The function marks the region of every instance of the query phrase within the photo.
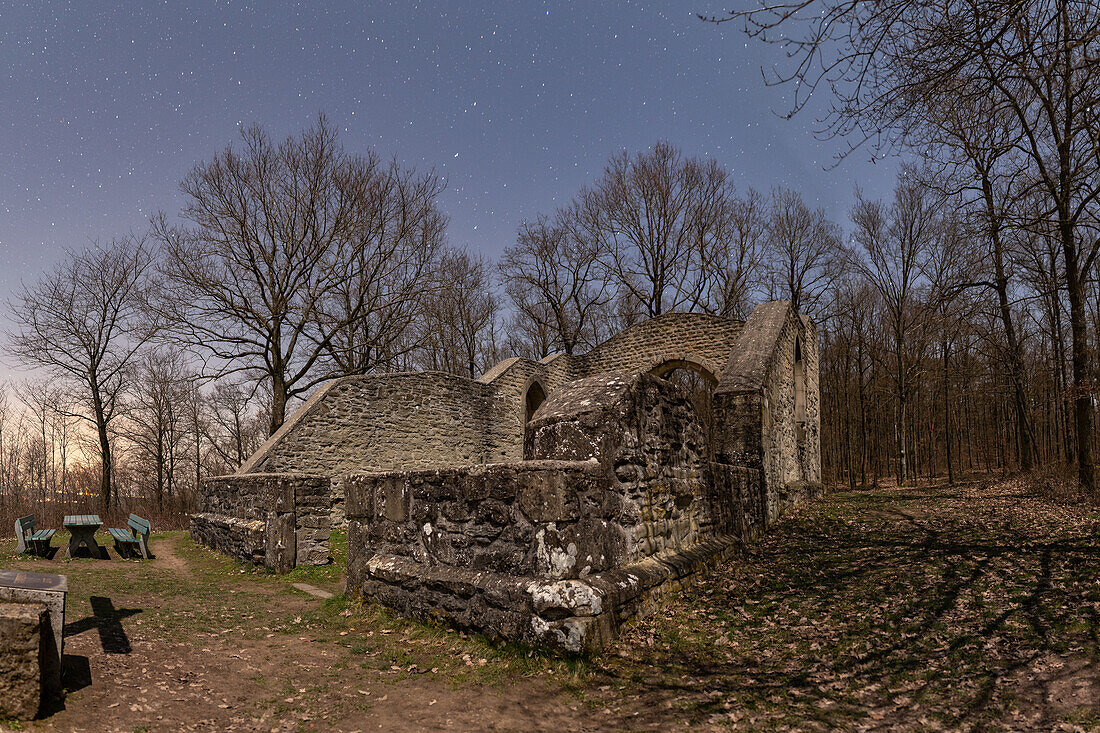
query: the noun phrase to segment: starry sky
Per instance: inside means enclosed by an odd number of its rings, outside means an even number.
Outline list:
[[[32,281],[68,249],[145,229],[152,213],[179,211],[178,183],[190,168],[237,138],[239,125],[261,122],[277,139],[300,132],[323,110],[338,127],[347,150],[373,149],[419,170],[434,170],[448,182],[440,204],[450,218],[449,241],[494,256],[510,244],[521,220],[550,212],[598,175],[609,156],[623,149],[638,151],[666,138],[690,155],[713,157],[732,170],[739,187],[792,186],[843,224],[857,183],[872,193],[889,191],[897,166],[889,159],[872,165],[864,154],[828,170],[841,143],[813,139],[813,110],[791,121],[782,120],[790,90],[765,87],[760,70],[782,59],[780,50],[744,38],[733,23],[717,26],[696,19],[739,6],[726,0],[586,2],[520,0],[428,2],[331,1],[250,3],[221,0],[0,3],[0,301],[6,302],[20,281]]]

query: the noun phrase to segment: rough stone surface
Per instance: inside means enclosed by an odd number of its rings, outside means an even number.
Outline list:
[[[717,492],[707,478],[717,469],[706,463],[704,437],[689,395],[671,382],[646,374],[619,373],[575,381],[559,389],[538,411],[528,428],[525,462],[345,476],[349,530],[348,589],[418,617],[442,619],[494,635],[578,651],[594,649],[612,638],[623,620],[650,608],[666,582],[677,582],[739,543],[739,510],[725,506],[733,502],[762,503],[760,470],[728,467]]]
[[[43,691],[42,677],[43,635],[53,637],[49,627],[48,612],[44,603],[18,603],[0,602],[0,718],[9,718],[19,720],[29,720],[37,715]]]
[[[331,527],[331,480],[323,476],[300,474],[251,474],[209,478],[200,485],[200,511],[191,517],[191,535],[194,540],[251,564],[264,565],[285,573],[297,565],[325,564],[330,561],[329,542]]]
[[[67,588],[67,576],[26,571],[0,570],[0,602],[42,604],[46,607],[48,624],[42,639],[42,685],[46,694],[60,693],[62,689],[62,666]]]
[[[522,456],[526,390],[537,381],[547,395],[569,381],[616,371],[643,373],[679,365],[691,365],[717,377],[738,340],[742,322],[699,313],[669,313],[641,323],[617,335],[582,356],[555,355],[539,362],[518,358],[506,359],[476,381],[440,372],[381,374],[347,377],[327,383],[311,396],[263,446],[244,464],[237,474],[293,472],[337,476],[345,472],[423,468],[520,460]]]

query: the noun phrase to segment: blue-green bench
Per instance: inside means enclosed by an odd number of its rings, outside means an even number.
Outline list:
[[[121,557],[129,557],[137,555],[148,560],[150,555],[148,547],[148,542],[151,526],[148,521],[134,514],[129,514],[128,529],[110,528],[108,530],[114,540],[116,550]]]
[[[36,522],[34,514],[16,519],[15,528],[17,539],[17,554],[22,554],[30,551],[38,555],[46,555],[50,547],[50,542],[56,530],[51,529],[41,530],[35,530]]]

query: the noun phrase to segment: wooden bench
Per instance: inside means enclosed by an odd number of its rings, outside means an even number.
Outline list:
[[[36,522],[34,514],[16,519],[15,530],[17,538],[17,554],[22,554],[30,551],[34,554],[45,556],[50,548],[50,542],[56,530],[51,529],[45,530],[35,530]]]
[[[129,557],[138,554],[143,558],[149,559],[150,555],[148,547],[148,542],[151,526],[148,521],[134,514],[129,514],[128,529],[109,528],[108,530],[115,542],[115,549],[121,557]]]

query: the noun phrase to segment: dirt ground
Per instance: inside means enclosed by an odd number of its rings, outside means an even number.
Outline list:
[[[278,576],[239,565],[194,544],[181,532],[154,536],[152,561],[15,558],[11,543],[0,545],[0,565],[66,574],[70,584],[65,647],[67,696],[35,722],[5,725],[35,731],[252,730],[836,730],[1100,730],[1100,513],[1085,507],[1063,506],[1028,495],[1018,483],[840,492],[799,510],[736,558],[715,570],[653,617],[631,624],[616,645],[595,659],[565,659],[394,618],[379,608],[343,599],[340,564]],[[294,587],[294,582],[337,594],[328,601]]]

